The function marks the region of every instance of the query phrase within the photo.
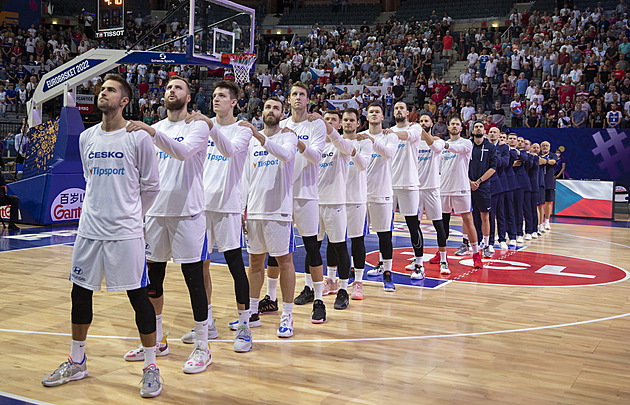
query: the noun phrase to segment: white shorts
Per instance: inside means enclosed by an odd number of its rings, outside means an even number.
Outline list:
[[[452,196],[441,196],[442,212],[449,213],[453,210],[457,214],[466,213],[472,211],[472,207],[471,194],[466,195]]]
[[[247,249],[249,254],[263,254],[268,253],[273,257],[279,257],[291,253],[295,250],[295,245],[292,222],[287,221],[247,219]]]
[[[205,211],[206,223],[206,234],[209,251],[211,251],[216,243],[219,252],[223,252],[240,248],[244,246],[244,240],[242,230],[241,214],[227,213],[209,211]]]
[[[394,189],[393,202],[393,206],[394,210],[398,205],[399,213],[404,216],[413,216],[418,215],[419,194],[419,190]]]
[[[317,238],[319,242],[324,239],[324,234],[327,234],[329,242],[334,243],[338,243],[346,241],[347,219],[346,207],[345,203],[340,205],[319,205],[319,230]]]
[[[421,220],[422,218],[423,211],[426,211],[426,215],[427,219],[433,221],[442,219],[442,205],[440,196],[439,188],[419,190],[419,201],[418,210]]]
[[[145,243],[143,238],[112,241],[105,241],[89,239],[77,235],[74,246],[70,279],[73,283],[89,290],[100,291],[103,278],[105,278],[107,291],[133,290],[147,286],[149,282],[144,251]]]
[[[392,202],[387,202],[383,203],[377,202],[368,202],[367,207],[369,223],[373,232],[388,232],[393,230],[393,217]]]
[[[346,204],[347,220],[347,238],[354,238],[364,236],[369,234],[369,229],[367,217],[367,204]]]
[[[314,236],[318,234],[319,220],[319,205],[317,200],[295,199],[293,201],[293,223],[302,237]]]
[[[172,258],[174,263],[192,263],[209,259],[206,237],[206,226],[205,213],[203,211],[193,216],[179,217],[158,217],[146,216],[145,221],[146,255],[147,260],[155,262],[167,262]]]

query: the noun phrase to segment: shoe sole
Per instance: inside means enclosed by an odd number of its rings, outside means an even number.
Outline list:
[[[245,349],[240,349],[234,348],[234,352],[241,353],[243,353],[248,352],[252,350],[252,344],[250,343],[249,347]]]
[[[277,337],[282,338],[289,338],[293,336],[293,335],[292,331],[291,334],[287,334],[281,335],[282,334],[277,334]]]
[[[321,324],[325,323],[326,320],[325,319],[323,320],[319,320],[311,319],[311,322],[314,324]]]
[[[141,397],[146,398],[153,398],[159,396],[162,390],[162,389],[161,385],[160,388],[158,391],[149,393],[144,393],[142,392],[140,393]]]
[[[78,373],[71,377],[67,380],[63,380],[57,381],[53,383],[46,383],[42,380],[42,385],[46,387],[52,387],[62,385],[72,381],[75,381],[80,380],[88,376],[88,370],[84,371],[86,372],[82,372]]]
[[[411,276],[410,275],[410,280],[418,281],[421,280],[425,279],[425,277],[421,277],[415,276],[417,277]]]
[[[338,305],[336,304],[332,307],[336,310],[344,310],[348,308],[349,304],[349,302],[347,302],[343,304],[345,305]]]
[[[352,296],[352,294],[350,298],[353,300],[363,300],[363,296],[362,295],[360,296]]]

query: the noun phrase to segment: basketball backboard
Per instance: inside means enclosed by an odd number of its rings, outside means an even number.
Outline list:
[[[189,57],[195,59],[202,59],[210,62],[229,63],[224,54],[241,52],[254,53],[255,10],[227,0],[190,0],[190,26],[194,28],[194,36],[189,37],[187,52]]]

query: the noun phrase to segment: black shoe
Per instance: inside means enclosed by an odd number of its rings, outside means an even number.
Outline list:
[[[21,229],[16,225],[14,223],[10,223],[8,227],[9,230],[16,231]]]
[[[304,305],[306,304],[314,301],[314,294],[313,290],[309,287],[305,286],[301,293],[294,299],[294,304],[299,305]]]
[[[339,289],[334,304],[334,309],[342,310],[347,308],[349,304],[349,297],[347,291],[343,289]]]
[[[273,313],[278,311],[278,300],[272,301],[271,302],[270,297],[269,295],[265,295],[263,299],[259,301],[258,309],[258,313],[262,315],[262,314]]]
[[[315,324],[324,323],[326,320],[326,311],[325,306],[322,300],[316,300],[313,302],[312,319],[312,323],[317,323]]]

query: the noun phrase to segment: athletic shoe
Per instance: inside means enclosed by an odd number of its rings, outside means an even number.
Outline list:
[[[334,309],[341,310],[345,309],[348,307],[349,303],[349,297],[347,291],[343,289],[339,289],[334,303]]]
[[[258,313],[252,313],[250,316],[249,323],[249,327],[251,328],[256,327],[260,327],[261,325],[261,321]],[[230,330],[236,331],[238,328],[239,321],[238,319],[234,321],[233,321],[228,324]]]
[[[351,285],[353,286],[353,290],[350,296],[351,299],[356,300],[363,300],[363,282],[361,281],[356,281]]]
[[[141,381],[142,385],[140,392],[141,397],[145,398],[149,398],[156,397],[161,394],[162,386],[162,378],[159,373],[159,370],[154,363],[143,369],[143,376]]]
[[[491,254],[494,254],[495,252],[495,250],[493,246],[491,245],[490,244],[487,248]]]
[[[242,325],[237,329],[237,333],[234,342],[233,348],[235,352],[249,352],[252,348],[252,336],[250,328],[246,325]]]
[[[413,273],[410,275],[410,279],[413,280],[421,280],[425,278],[425,272],[423,266],[415,265]]]
[[[518,236],[517,239],[517,243],[522,244],[524,243],[524,239],[522,235],[520,236]]]
[[[532,239],[532,235],[528,233],[526,235],[525,233],[524,240],[529,241],[533,240]]]
[[[500,250],[507,250],[509,249],[507,244],[504,240],[503,242],[500,242]]]
[[[537,232],[533,232],[531,235],[531,236],[533,239],[537,239],[539,237]]]
[[[293,336],[293,319],[291,314],[283,314],[280,319],[280,323],[279,327],[277,331],[277,337],[288,338]]]
[[[191,374],[203,372],[212,362],[211,352],[210,349],[210,344],[206,348],[197,346],[194,348],[187,361],[182,368],[184,373]]]
[[[195,329],[194,327],[191,331],[185,334],[181,337],[182,342],[186,344],[193,344],[196,340]],[[215,324],[215,319],[213,319],[213,321],[208,327],[208,339],[216,339],[218,336],[218,331]]]
[[[450,268],[449,270],[448,263],[446,262],[441,262],[440,265],[440,274],[445,275],[450,275],[451,273]]]
[[[459,256],[463,256],[468,254],[471,252],[469,244],[466,242],[462,242],[462,244],[455,253],[455,254]]]
[[[481,254],[482,253],[478,252],[474,254],[473,255],[473,268],[478,269],[484,268],[483,267],[483,263],[481,258]]]
[[[81,364],[73,362],[70,358],[59,366],[55,371],[42,379],[41,382],[45,387],[51,387],[61,385],[71,381],[79,380],[84,378],[88,375],[87,362],[85,355],[83,361]]]
[[[550,231],[551,230],[550,223],[549,221],[545,221],[544,225],[544,229],[547,231]]]
[[[411,258],[411,263],[405,267],[405,269],[410,270],[415,270],[416,264],[416,260],[414,257],[412,260]]]
[[[314,300],[313,304],[312,317],[311,321],[315,324],[320,324],[325,322],[326,320],[326,311],[325,306],[322,300]]]
[[[269,295],[265,295],[263,299],[259,301],[258,308],[258,314],[263,315],[263,314],[274,313],[278,311],[278,300],[271,301]]]
[[[314,298],[314,290],[307,286],[305,286],[301,293],[294,299],[294,304],[299,305],[304,305],[308,303],[313,302]]]
[[[541,234],[546,232],[545,228],[543,224],[540,224],[538,228],[538,232]]]
[[[323,296],[324,296],[337,293],[338,289],[338,285],[337,281],[333,281],[329,278],[325,278],[323,286]]]
[[[440,251],[438,250],[433,258],[432,257],[429,261],[430,264],[439,264],[441,259],[440,258]]]
[[[392,279],[391,271],[387,271],[383,273],[383,278],[384,290],[387,292],[394,292],[395,290],[396,289]]]
[[[483,257],[486,258],[490,258],[492,257],[492,253],[489,246],[487,246],[483,248]]]
[[[512,240],[514,239],[510,240],[509,245],[510,246],[516,246],[516,240]]]
[[[384,271],[384,266],[383,268],[382,262],[378,262],[380,263],[375,267],[374,268],[367,271],[367,275],[370,276],[378,276],[382,275]]]
[[[135,349],[129,351],[124,355],[124,359],[131,362],[138,361],[144,361],[144,346],[141,344]],[[169,354],[169,348],[166,339],[170,332],[167,332],[164,336],[162,341],[156,346],[156,356],[159,357],[165,356]]]

